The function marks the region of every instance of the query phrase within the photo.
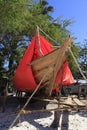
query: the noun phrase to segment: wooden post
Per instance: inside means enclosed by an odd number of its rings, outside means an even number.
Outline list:
[[[5,112],[6,108],[7,95],[8,91],[8,89],[7,91],[8,83],[6,83],[6,85],[3,91],[3,97],[2,101],[3,99],[2,111],[3,112]]]
[[[56,110],[55,112],[54,110],[54,118],[53,122],[51,126],[53,128],[55,128],[55,130],[58,130],[60,119],[61,115],[61,111]]]
[[[64,129],[68,130],[69,128],[68,129],[69,125],[69,111],[67,110],[63,110],[62,117],[61,126],[61,130]]]
[[[80,99],[81,87],[79,83],[78,84],[78,98]]]
[[[39,32],[39,28],[40,27],[36,26],[37,38],[38,45],[38,49],[40,54],[40,56],[44,56],[43,55],[40,45],[40,40],[39,36],[40,38]]]
[[[7,95],[7,91],[8,83],[7,78],[1,78],[0,81],[0,92],[1,96],[2,108],[2,112],[5,112],[6,106]]]

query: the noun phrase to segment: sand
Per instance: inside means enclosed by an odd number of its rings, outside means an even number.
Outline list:
[[[50,111],[52,112],[34,113],[25,115],[21,115],[19,119],[17,121],[12,127],[12,128],[9,129],[12,130],[54,130],[56,129],[51,127],[54,119],[54,111]],[[68,111],[70,112],[65,111],[61,111],[61,117],[59,123],[59,128],[58,126],[57,130],[87,130],[87,112],[86,110],[84,111],[77,112],[75,111]],[[22,104],[18,101],[14,99],[13,99],[9,102],[7,102],[6,109],[4,113],[2,112],[2,108],[1,106],[3,105],[0,105],[0,130],[8,130],[8,129],[14,120],[16,116],[17,110],[18,112],[23,105],[23,102]],[[36,102],[28,104],[27,108],[25,109],[32,110],[37,109],[41,109],[42,105],[41,107],[42,103],[40,102]],[[50,104],[49,107],[55,106],[54,105],[54,104]]]

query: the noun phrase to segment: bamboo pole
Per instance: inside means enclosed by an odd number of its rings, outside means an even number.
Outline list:
[[[87,83],[87,79],[83,73],[76,59],[73,54],[73,53],[69,47],[68,48],[68,49],[70,53],[76,64],[82,76]]]
[[[36,26],[36,35],[37,33],[36,37],[37,36],[38,48],[40,56],[44,56],[43,55],[40,45],[40,37],[39,32],[39,28],[40,27]]]

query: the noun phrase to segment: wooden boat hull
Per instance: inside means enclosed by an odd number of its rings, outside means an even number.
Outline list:
[[[42,86],[48,86],[53,75],[54,69],[56,64],[56,60],[57,62],[59,55],[60,57],[61,49],[62,48],[58,49],[57,49],[46,55],[32,62],[31,61],[31,65],[30,63],[33,73],[34,77],[37,83],[39,83],[45,74],[46,74],[46,75],[42,83]],[[62,60],[61,65],[62,65],[64,61],[65,61],[67,56],[65,54]]]

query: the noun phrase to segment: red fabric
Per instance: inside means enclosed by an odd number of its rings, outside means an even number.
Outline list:
[[[32,61],[40,57],[40,55],[38,49],[37,37],[35,35],[34,37],[31,42],[31,43],[28,47],[19,65],[13,78],[13,82],[15,86],[16,89],[19,90],[24,91],[33,90],[35,89],[37,85],[34,78],[31,67],[29,65],[31,62]],[[62,85],[66,85],[74,83],[74,80],[70,70],[68,66],[68,62],[65,62],[64,65],[64,71],[63,76]],[[40,47],[43,54],[45,55],[54,50],[52,48],[51,46],[53,45],[49,43],[45,38],[40,35]],[[56,80],[57,84],[60,84],[61,83],[62,69],[63,68],[61,68],[57,76]]]
[[[70,70],[68,65],[68,61],[65,61],[63,65],[58,73],[56,80],[56,81],[60,86],[62,83],[63,86],[73,84],[75,81]]]
[[[55,91],[58,92],[59,90],[59,86],[61,85],[65,86],[75,83],[75,81],[69,67],[68,62],[69,61],[65,61],[61,68],[60,67],[60,71],[59,71],[55,82],[57,83],[58,87],[56,87]]]
[[[20,62],[20,63],[13,78],[13,82],[15,86],[16,89],[19,90],[24,91],[31,90],[35,89],[37,85],[34,79],[34,77],[30,66],[29,65],[31,62],[32,61],[40,57],[40,55],[38,49],[37,37],[35,35],[34,37],[31,42],[31,43],[28,47],[21,61]],[[52,51],[52,44],[49,43],[45,38],[40,35],[40,46],[42,51],[44,55]]]

